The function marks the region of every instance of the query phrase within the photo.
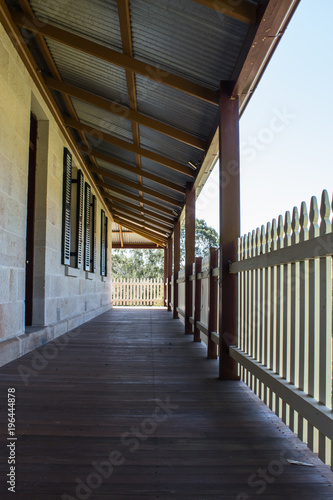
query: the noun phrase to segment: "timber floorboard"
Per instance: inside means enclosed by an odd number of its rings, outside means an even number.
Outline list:
[[[178,320],[172,319],[172,314],[161,308],[114,308],[109,311],[51,343],[45,345],[0,369],[1,408],[0,465],[1,479],[0,498],[22,500],[88,500],[253,500],[259,498],[266,500],[290,499],[319,500],[333,499],[333,474],[242,382],[217,381],[218,365],[216,360],[206,360],[206,345],[193,342],[193,336],[184,334],[184,325]],[[16,388],[16,494],[7,491],[6,476],[8,472],[7,423],[7,389]],[[287,458],[315,464],[311,467],[289,465]],[[111,471],[110,458],[115,462]],[[102,472],[95,471],[102,466]]]

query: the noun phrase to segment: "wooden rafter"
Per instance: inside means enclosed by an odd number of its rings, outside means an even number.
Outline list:
[[[118,214],[120,217],[122,214],[127,216],[132,217],[140,221],[149,223],[153,225],[155,227],[167,232],[172,230],[173,225],[172,223],[168,224],[158,221],[144,215],[125,209],[121,207],[117,207],[113,204],[113,209],[115,214]]]
[[[135,217],[136,214],[132,214],[135,216],[130,215],[126,212],[123,211],[120,213],[115,212],[114,216],[118,216],[136,224],[142,225],[144,227],[148,229],[150,229],[162,235],[164,235],[167,233],[171,233],[172,231],[171,227],[166,227],[160,226],[157,222],[153,223],[145,218],[139,216]]]
[[[158,237],[155,233],[145,229],[139,226],[137,226],[121,218],[116,216],[115,219],[116,222],[126,228],[129,229],[135,233],[142,236],[159,245],[164,246],[165,246],[167,239],[165,235],[165,238]]]
[[[75,129],[80,130],[87,134],[102,136],[103,141],[104,141],[122,149],[127,150],[156,162],[167,167],[187,175],[192,178],[194,177],[194,173],[192,169],[174,160],[172,160],[161,155],[113,136],[100,129],[85,124],[70,118],[65,118],[64,120],[66,125]]]
[[[181,207],[182,203],[177,200],[152,189],[145,187],[137,183],[124,178],[115,174],[111,174],[107,177],[113,181],[141,192],[149,195],[165,202],[172,205],[177,207]],[[110,185],[104,181],[96,180],[96,184],[103,187],[108,188]]]
[[[123,52],[126,56],[133,57],[132,42],[130,17],[128,0],[118,0],[117,2],[119,22],[120,22],[120,29],[122,42]],[[137,113],[137,99],[136,92],[135,73],[129,69],[125,69],[129,104],[130,110]],[[139,125],[136,121],[132,121],[131,123],[133,142],[134,146],[140,146]],[[142,165],[141,156],[139,153],[135,153],[135,158],[136,166],[138,171],[137,175],[139,184],[141,187],[143,183],[141,173]],[[140,188],[139,193],[141,197],[144,191]]]
[[[236,2],[232,2],[224,0],[193,0],[199,3],[216,11],[216,12],[224,14],[229,17],[236,19],[247,24],[254,24],[256,20],[256,5],[244,0]]]
[[[137,174],[137,167],[135,167],[115,158],[110,155],[96,151],[97,150],[92,150],[91,155],[98,159],[100,159],[110,164],[132,173]],[[165,179],[149,172],[143,171],[141,170],[140,174],[144,178],[148,179],[164,186],[182,194],[185,194],[185,187],[172,182]],[[112,171],[104,169],[97,167],[91,167],[91,171],[101,175],[107,178],[113,174]]]
[[[116,195],[124,196],[125,197],[146,205],[170,216],[173,217],[173,214],[172,209],[163,206],[163,205],[156,203],[152,202],[149,200],[144,199],[144,198],[112,186],[108,186],[107,189],[116,193]],[[107,198],[112,202],[113,200],[113,196],[106,194],[108,193],[103,193],[103,196]]]
[[[84,90],[72,85],[61,82],[54,78],[49,77],[45,75],[44,78],[45,84],[51,89],[56,90],[62,93],[62,95],[69,95],[77,99],[119,116],[137,123],[187,144],[200,150],[205,150],[207,142],[193,135],[142,114],[110,100]]]
[[[51,39],[80,51],[86,53],[110,63],[130,70],[145,77],[174,88],[205,101],[218,105],[218,92],[163,70],[155,66],[140,61],[80,36],[63,29],[51,25],[45,22],[41,22],[37,18],[23,14],[17,11],[12,11],[12,18],[17,25],[35,33],[39,33],[47,38]]]
[[[50,51],[44,38],[41,34],[37,32],[35,36],[36,41],[47,65],[53,77],[54,81],[59,83],[60,85],[63,84],[61,76],[55,63]],[[67,94],[64,94],[63,97],[64,103],[70,116],[75,120],[79,119],[77,115],[71,100]],[[24,14],[29,16],[33,16],[33,12],[28,0],[19,0],[20,5]],[[78,131],[81,140],[84,145],[88,148],[88,142],[85,135],[82,131]],[[92,158],[93,165],[97,166],[96,158]]]
[[[143,214],[151,217],[157,220],[173,225],[175,219],[171,216],[168,217],[151,210],[145,207],[143,209],[141,206],[133,204],[120,198],[113,196],[112,195],[112,199],[113,203],[112,206],[118,205],[122,206],[117,208],[121,209],[124,207],[133,210],[137,211]],[[109,203],[109,200],[106,200],[107,203]]]
[[[168,237],[166,233],[166,232],[159,231],[158,229],[149,226],[144,222],[136,220],[124,215],[124,216],[115,215],[115,220],[122,220],[124,224],[125,222],[132,225],[132,230],[134,230],[139,229],[148,233],[156,239],[161,241],[165,241],[163,240]]]

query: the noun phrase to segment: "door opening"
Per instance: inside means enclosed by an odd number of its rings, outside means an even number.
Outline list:
[[[25,326],[31,326],[33,321],[33,299],[34,249],[34,238],[35,216],[36,169],[37,147],[37,124],[38,124],[36,116],[31,113],[30,126],[29,160],[28,177],[27,211],[27,222],[26,245],[26,280],[25,303]]]

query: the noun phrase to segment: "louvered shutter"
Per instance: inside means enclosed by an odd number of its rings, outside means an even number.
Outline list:
[[[104,210],[101,210],[101,275],[104,276],[106,275],[106,264],[105,253],[106,234],[105,219],[106,219]]]
[[[109,218],[105,217],[105,251],[104,249],[105,257],[105,276],[107,276],[107,267],[108,257],[107,253],[108,243],[107,245],[108,239],[108,219]]]
[[[66,265],[70,265],[71,247],[71,191],[72,169],[72,156],[68,149],[64,147],[63,170],[63,214],[62,237],[62,264]]]
[[[92,221],[91,219],[92,228],[91,235],[92,233],[92,242],[91,246],[92,250],[91,263],[91,268],[92,272],[96,272],[97,266],[97,243],[96,239],[97,225],[97,201],[96,196],[92,196]]]
[[[85,182],[85,210],[84,233],[84,268],[87,272],[91,270],[90,259],[91,261],[91,239],[90,241],[91,229],[90,227],[91,223],[91,188],[89,184]]]
[[[84,182],[82,170],[78,170],[77,183],[77,230],[76,247],[77,245],[76,252],[76,268],[82,268],[82,254],[83,232],[83,212],[84,190]]]

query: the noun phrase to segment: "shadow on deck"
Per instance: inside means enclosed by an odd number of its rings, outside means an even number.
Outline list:
[[[58,499],[131,500],[203,500],[292,499],[321,500],[333,498],[333,475],[279,419],[241,382],[222,382],[217,380],[217,361],[205,359],[206,350],[183,333],[183,325],[164,309],[115,308],[54,342],[0,368],[1,402],[1,498],[48,500]],[[8,492],[4,477],[8,473],[7,422],[7,391],[11,386],[16,388],[16,495]],[[314,467],[291,465],[286,458],[314,464]]]

